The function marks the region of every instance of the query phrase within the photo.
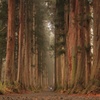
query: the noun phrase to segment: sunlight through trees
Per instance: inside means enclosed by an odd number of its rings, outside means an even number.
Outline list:
[[[100,33],[99,35],[100,27],[100,20],[99,16],[100,12],[99,8],[100,4],[100,0],[43,0],[0,0],[0,82],[1,86],[0,88],[5,87],[3,92],[0,90],[1,95],[4,91],[7,92],[11,91],[19,93],[22,90],[30,90],[35,92],[44,91],[61,91],[66,92],[71,94],[76,93],[100,93]]]

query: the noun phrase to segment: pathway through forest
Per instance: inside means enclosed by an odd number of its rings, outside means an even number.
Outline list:
[[[34,93],[20,94],[12,94],[0,95],[0,100],[100,100],[100,95],[89,95],[91,94],[87,95],[67,95],[66,93],[62,93],[48,92],[43,92],[41,93]]]

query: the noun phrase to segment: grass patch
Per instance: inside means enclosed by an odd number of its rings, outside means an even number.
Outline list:
[[[6,86],[4,84],[3,85],[1,81],[0,83],[0,94],[5,94],[6,90]]]

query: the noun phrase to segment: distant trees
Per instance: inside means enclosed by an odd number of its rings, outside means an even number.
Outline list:
[[[66,74],[65,59],[65,46],[66,42],[65,44],[66,37],[65,37],[66,35],[64,31],[64,22],[65,24],[64,20],[65,22],[64,17],[64,0],[59,1],[61,0],[56,0],[56,10],[55,25],[55,62],[56,74],[55,72],[56,76],[56,88],[58,89],[65,88],[66,86]]]
[[[3,84],[4,81],[7,85],[12,84],[10,85],[20,84],[20,87],[24,89],[32,89],[36,90],[41,88],[42,89],[51,85],[54,89],[67,91],[69,93],[88,93],[93,91],[100,93],[100,55],[99,50],[100,52],[100,33],[99,35],[100,27],[99,16],[100,12],[99,8],[100,0],[93,1],[93,7],[91,1],[85,0],[33,0],[9,0],[5,4],[4,1],[0,2],[0,80]],[[55,66],[53,67],[49,65],[52,63],[49,52],[48,52],[51,48],[55,53],[53,56],[55,60]],[[55,43],[52,45],[50,45],[50,34],[55,34]],[[3,65],[6,58],[6,66]],[[8,20],[6,13],[8,9]],[[92,33],[92,38],[90,37]],[[6,35],[7,32],[7,37]],[[8,4],[8,8],[7,7]]]
[[[54,67],[53,63],[54,63],[52,59],[54,58],[50,57],[50,52],[49,52],[51,48],[51,53],[52,51],[52,46],[49,44],[51,44],[51,40],[53,40],[52,43],[54,40],[55,39],[51,38],[54,31],[54,17],[55,17],[53,12],[55,12],[55,2],[54,2],[55,0],[53,2],[50,0],[44,1],[46,0],[39,0],[41,1],[36,1],[36,28],[35,32],[36,32],[37,43],[38,59],[38,83],[39,87],[43,88],[47,88],[50,86],[48,85],[53,85],[54,78],[53,76],[54,74],[53,70],[54,72]]]

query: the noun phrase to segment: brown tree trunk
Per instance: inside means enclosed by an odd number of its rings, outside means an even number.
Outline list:
[[[64,5],[64,9],[66,12],[64,14],[64,18],[65,22],[64,27],[65,38],[66,36],[65,41],[66,42],[65,49],[65,70],[64,68],[65,72],[65,79],[64,88],[67,89],[68,89],[68,57],[67,53],[68,55],[67,50],[68,47],[66,46],[68,46],[67,41],[68,32],[69,28],[69,0],[68,0],[66,4]]]
[[[24,70],[25,70],[24,74],[25,80],[25,86],[27,90],[29,87],[29,44],[30,46],[29,41],[29,33],[30,35],[29,30],[28,24],[29,26],[28,15],[28,1],[26,1],[25,8],[25,59],[24,64],[25,62],[24,66]]]
[[[39,73],[39,69],[38,62],[39,64],[38,57],[39,54],[38,51],[37,38],[36,36],[35,40],[36,38],[35,43],[35,47],[36,45],[35,51],[36,55],[35,53],[35,59],[36,71],[36,83],[38,87],[38,83]]]
[[[94,20],[94,28],[93,26],[94,32],[94,38],[93,42],[94,40],[93,45],[94,45],[93,50],[93,56],[94,54],[93,59],[93,66],[91,76],[91,80],[95,82],[93,83],[97,86],[100,86],[100,20],[99,22],[100,18],[99,20],[100,12],[99,8],[100,6],[100,0],[95,0],[97,1],[93,1],[93,6]]]
[[[7,40],[7,44],[6,59],[6,67],[5,71],[6,69],[5,76],[5,82],[9,82],[13,81],[12,77],[13,79],[13,75],[14,61],[14,52],[15,38],[15,0],[9,0],[8,3],[8,25]]]
[[[69,4],[70,2],[70,4],[69,8],[70,6],[69,10],[70,8],[69,17],[69,27],[67,37],[67,49],[68,63],[68,78],[67,76],[68,80],[68,88],[72,88],[74,84],[75,80],[76,69],[77,67],[76,68],[77,64],[76,66],[77,62],[76,64],[77,59],[76,55],[77,57],[76,53],[77,47],[76,49],[77,45],[77,40],[76,27],[77,25],[74,19],[75,19],[75,12],[76,9],[71,6],[76,5],[74,4],[76,3],[72,4],[71,0],[70,0]],[[75,10],[73,10],[74,8]]]
[[[89,2],[86,1],[88,0],[84,0],[84,6],[85,6],[84,10],[85,12],[83,20],[84,18],[84,26],[85,40],[85,85],[86,87],[89,83],[91,72],[91,50],[90,37],[90,27],[91,29],[90,24],[91,19],[89,19],[88,14],[90,14],[90,9]]]
[[[2,68],[2,58],[0,58],[0,80],[1,82],[1,78]]]
[[[20,0],[20,5],[19,9],[20,7],[19,14],[19,21],[20,25],[19,26],[19,39],[18,46],[19,44],[18,57],[18,65],[17,78],[17,82],[18,82],[20,78],[22,75],[21,76],[21,71],[19,70],[22,70],[23,65],[22,61],[23,63],[22,51],[23,53],[23,48],[22,47],[23,43],[23,39],[24,27],[24,4],[23,0]]]
[[[76,92],[78,92],[82,90],[83,88],[84,83],[83,85],[84,81],[85,83],[85,78],[82,76],[85,75],[85,43],[84,45],[85,40],[84,25],[83,21],[84,22],[83,18],[84,14],[84,4],[83,0],[70,0],[69,5],[70,3],[69,8],[70,9],[69,16],[69,25],[67,37],[67,53],[68,59],[67,57],[68,61],[68,72],[67,70],[68,75],[67,77],[68,83],[68,87],[70,91],[72,89],[71,93]]]
[[[32,41],[33,37],[32,39],[33,33],[33,2],[34,1],[30,0],[29,1],[28,7],[29,5],[28,10],[28,14],[29,24],[28,28],[29,26],[29,33],[28,31],[29,35],[29,41],[28,39],[29,43],[29,84],[32,89],[32,79],[33,81],[32,74],[32,47],[33,49]]]

